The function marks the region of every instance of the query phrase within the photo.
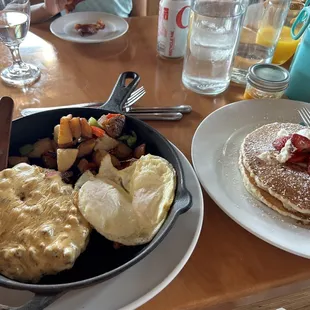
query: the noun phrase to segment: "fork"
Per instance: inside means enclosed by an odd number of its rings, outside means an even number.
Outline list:
[[[85,107],[97,107],[102,105],[102,103],[84,103],[82,104],[78,104],[62,106],[53,107],[33,108],[28,108],[21,110],[21,112],[22,116],[26,116],[39,112],[57,109],[64,108]],[[136,102],[142,97],[146,94],[145,90],[143,86],[141,86],[141,87],[134,91],[127,100],[123,108],[127,108],[131,106]]]
[[[298,112],[304,123],[309,127],[310,127],[310,112],[308,108],[302,108],[298,110]]]

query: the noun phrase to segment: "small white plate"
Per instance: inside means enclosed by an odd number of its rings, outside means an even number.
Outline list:
[[[66,294],[45,309],[47,310],[96,310],[100,309],[109,310],[129,310],[136,309],[148,301],[164,289],[178,274],[182,269],[190,257],[195,247],[199,237],[203,220],[203,214],[204,206],[202,192],[199,182],[191,165],[182,153],[176,148],[181,161],[185,176],[185,182],[187,187],[192,194],[193,204],[190,210],[180,216],[171,230],[165,238],[152,253],[135,265],[118,276],[106,282],[93,286],[84,289],[74,290]],[[12,306],[18,306],[30,299],[33,293],[2,288],[0,286],[0,303]]]
[[[301,107],[310,107],[310,104],[289,100],[248,100],[227,105],[210,114],[199,126],[192,141],[192,159],[195,170],[201,183],[210,196],[227,215],[244,228],[258,237],[275,246],[289,252],[303,257],[310,258],[310,227],[299,225],[294,221],[275,212],[251,196],[244,187],[238,167],[239,150],[242,141],[247,134],[264,124],[275,122],[284,122],[301,123],[297,110]]]
[[[62,16],[58,18],[51,23],[50,28],[51,32],[56,36],[64,40],[79,43],[99,43],[109,41],[120,37],[126,33],[129,27],[127,22],[122,18],[118,16],[101,12],[77,12],[75,13],[70,13]],[[88,36],[80,36],[74,28],[75,24],[82,23],[80,24],[96,23],[100,18],[105,25],[104,29],[98,31],[96,34]]]

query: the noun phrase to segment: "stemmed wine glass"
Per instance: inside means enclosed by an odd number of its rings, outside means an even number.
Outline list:
[[[40,69],[31,64],[24,63],[21,58],[19,50],[19,46],[26,36],[29,29],[30,21],[30,0],[0,0],[0,42],[3,42],[9,49],[12,55],[13,63],[10,67],[4,69],[0,75],[3,81],[11,85],[20,87],[34,83],[40,76]]]

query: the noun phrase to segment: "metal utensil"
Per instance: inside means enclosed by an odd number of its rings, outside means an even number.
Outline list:
[[[146,92],[143,86],[141,86],[141,87],[133,92],[127,100],[127,101],[124,106],[124,108],[128,108],[130,107],[146,94]]]
[[[310,110],[307,108],[302,108],[298,110],[298,112],[306,126],[310,127]]]
[[[22,110],[21,113],[22,116],[27,116],[36,113],[51,110],[63,108],[87,107],[98,107],[102,106],[102,103],[84,103],[80,104],[76,104],[63,106],[38,108],[27,108]],[[127,100],[124,106],[125,107],[129,107],[131,106],[142,97],[143,97],[146,92],[145,91],[143,86],[132,92],[130,96]]]
[[[126,113],[130,113],[130,115],[133,113],[164,113],[177,112],[182,113],[184,114],[189,113],[192,111],[192,107],[189,105],[178,105],[180,106],[162,107],[136,107],[138,108],[131,107],[127,107],[126,105],[124,110]]]
[[[8,159],[9,146],[10,142],[11,130],[12,118],[14,103],[11,97],[2,97],[0,100],[0,114],[1,118],[0,125],[0,133],[1,137],[0,142],[0,171],[6,168],[7,167]]]
[[[169,121],[173,121],[180,120],[183,116],[183,114],[178,112],[164,113],[158,113],[153,112],[149,113],[128,113],[129,116],[137,118],[141,120],[152,120]]]

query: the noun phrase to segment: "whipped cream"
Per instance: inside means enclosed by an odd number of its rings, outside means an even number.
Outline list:
[[[274,155],[271,153],[273,152],[267,151],[265,152],[264,152],[258,155],[257,157],[262,160],[266,162],[272,162],[274,158]]]
[[[288,131],[287,130],[282,128],[282,129],[279,130],[277,134],[276,138],[279,138],[284,137],[289,135]]]
[[[301,135],[309,139],[310,139],[310,129],[306,128],[304,129],[302,129],[297,132],[297,134]]]
[[[276,156],[276,160],[281,163],[285,163],[292,155],[292,154],[296,149],[293,145],[290,139],[285,143],[285,146],[281,149],[280,153]]]

